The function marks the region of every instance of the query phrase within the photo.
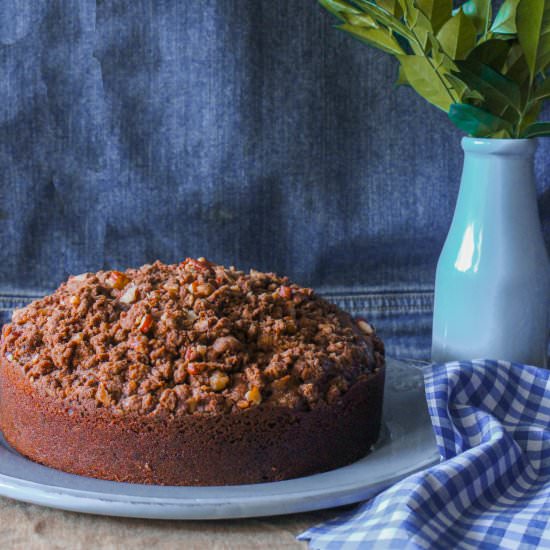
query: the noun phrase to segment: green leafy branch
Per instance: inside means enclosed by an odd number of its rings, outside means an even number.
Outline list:
[[[543,101],[550,97],[550,0],[505,0],[493,17],[491,0],[469,0],[453,11],[453,0],[318,0],[322,6],[340,20],[337,28],[368,44],[394,56],[399,62],[398,84],[410,86],[429,102],[447,113],[454,124],[471,136],[501,138],[525,138],[550,135],[550,122],[537,122]]]

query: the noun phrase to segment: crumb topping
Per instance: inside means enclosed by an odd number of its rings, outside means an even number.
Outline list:
[[[229,413],[265,404],[306,410],[336,402],[353,384],[367,377],[384,364],[384,347],[371,326],[364,320],[355,321],[346,313],[318,296],[310,289],[293,284],[285,277],[251,270],[249,274],[200,259],[189,258],[180,264],[167,265],[160,262],[124,271],[103,271],[72,276],[52,294],[14,312],[11,323],[3,326],[1,352],[3,358],[22,369],[28,381],[52,397],[109,409],[116,414],[210,414]]]

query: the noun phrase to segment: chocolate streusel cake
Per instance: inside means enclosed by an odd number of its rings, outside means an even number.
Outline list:
[[[154,264],[135,269],[89,273],[72,277],[52,294],[14,312],[12,323],[3,327],[0,364],[0,429],[13,448],[35,461],[76,474],[127,482],[181,485],[224,485],[288,479],[343,466],[364,456],[378,437],[381,419],[384,373],[384,346],[369,324],[362,320],[354,321],[348,314],[286,278],[255,271],[245,273],[200,259],[188,259],[177,265]]]

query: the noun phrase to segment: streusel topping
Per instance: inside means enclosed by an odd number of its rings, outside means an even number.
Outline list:
[[[249,274],[200,259],[188,259],[178,265],[168,265],[158,262],[135,269],[89,273],[71,277],[52,294],[14,312],[12,322],[3,328],[1,350],[2,356],[23,371],[28,381],[51,396],[72,402],[107,408],[114,413],[158,414],[230,413],[265,403],[303,410],[334,403],[353,385],[383,365],[384,346],[367,322],[354,320],[346,313],[316,295],[312,290],[290,283],[287,278],[252,270]]]

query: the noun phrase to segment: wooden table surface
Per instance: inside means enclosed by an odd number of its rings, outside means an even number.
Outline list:
[[[295,536],[310,526],[338,515],[343,509],[336,509],[286,516],[240,520],[208,521],[166,521],[103,517],[55,510],[27,504],[0,497],[0,549],[5,550],[121,550],[134,549],[158,550],[182,548],[186,550],[267,549],[307,549],[307,544],[296,541]]]

